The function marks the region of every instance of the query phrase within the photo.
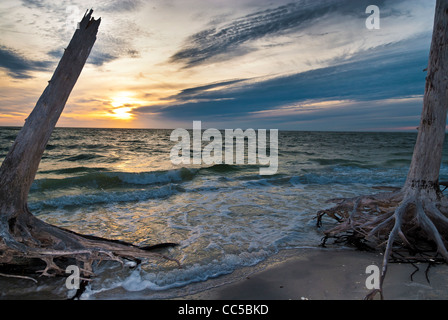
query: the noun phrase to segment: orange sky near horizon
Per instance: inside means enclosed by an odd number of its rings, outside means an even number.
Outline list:
[[[74,24],[81,19],[85,8],[94,7],[93,17],[102,19],[97,39],[88,61],[69,98],[57,126],[62,127],[141,128],[188,128],[195,119],[219,128],[232,126],[306,130],[400,130],[413,127],[418,121],[424,85],[417,82],[416,91],[400,89],[386,97],[362,96],[363,83],[357,83],[360,93],[314,94],[300,93],[301,87],[295,87],[289,80],[338,67],[343,71],[345,65],[363,66],[362,59],[373,58],[366,66],[381,65],[384,56],[413,47],[425,52],[432,27],[433,1],[386,1],[383,6],[382,28],[373,32],[365,28],[365,6],[358,1],[343,0],[329,12],[327,0],[318,0],[307,6],[296,0],[280,0],[273,3],[267,0],[183,0],[73,1],[69,4],[55,0],[28,1],[22,0],[9,0],[0,2],[0,126],[21,126],[41,95],[74,31]],[[324,75],[320,80],[324,89],[328,84]],[[424,66],[416,64],[419,78]],[[408,111],[401,118],[397,108]],[[334,81],[334,87],[349,78]],[[350,127],[350,123],[360,123],[358,127]],[[365,108],[365,115],[356,112]],[[360,120],[352,120],[355,113]]]

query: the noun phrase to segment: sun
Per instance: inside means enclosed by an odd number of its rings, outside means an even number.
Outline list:
[[[125,120],[129,120],[133,118],[132,110],[132,106],[138,106],[140,101],[136,101],[133,96],[133,93],[125,91],[126,92],[121,92],[112,98],[110,104],[114,108],[110,112],[110,116],[116,119]]]
[[[132,118],[134,116],[130,113],[132,110],[132,108],[128,107],[122,107],[112,110],[112,116],[118,119],[124,120],[128,120]]]
[[[117,108],[130,103],[134,100],[133,98],[133,94],[130,92],[124,91],[126,92],[121,92],[116,95],[112,98],[111,105],[115,108]]]

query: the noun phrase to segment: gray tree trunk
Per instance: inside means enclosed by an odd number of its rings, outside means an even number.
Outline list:
[[[10,224],[16,220],[19,215],[28,215],[27,201],[29,190],[34,179],[42,156],[54,128],[65,106],[67,100],[82,70],[96,39],[100,19],[96,20],[91,17],[92,9],[84,17],[64,53],[49,83],[15,140],[0,169],[0,219],[3,227],[6,223]]]
[[[448,0],[438,0],[436,5],[433,34],[426,80],[423,109],[416,143],[404,190],[425,190],[431,193],[439,194],[439,174],[442,158],[442,151],[445,137],[448,100]]]
[[[148,251],[157,248],[177,245],[172,243],[157,244],[153,246],[138,247],[132,244],[88,235],[83,235],[55,226],[48,224],[32,215],[29,210],[27,204],[28,193],[37,171],[41,158],[54,128],[63,110],[67,100],[80,74],[94,44],[100,23],[100,19],[96,20],[91,17],[93,10],[85,14],[58,65],[48,85],[15,140],[0,169],[0,265],[23,264],[35,258],[43,260],[46,264],[46,269],[39,271],[43,275],[52,276],[52,272],[64,274],[64,270],[59,267],[54,260],[62,257],[67,258],[73,258],[83,265],[83,276],[90,276],[93,261],[110,260],[119,261],[123,258],[139,261],[143,258],[160,258],[175,262],[180,266],[179,261]]]

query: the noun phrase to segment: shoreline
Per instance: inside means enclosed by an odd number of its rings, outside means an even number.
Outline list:
[[[364,252],[346,248],[320,248],[309,247],[305,248],[283,250],[253,266],[239,268],[231,273],[217,276],[203,281],[192,282],[186,285],[165,290],[148,289],[133,291],[129,291],[120,286],[108,290],[86,293],[80,300],[179,300],[183,301],[220,300],[361,300],[372,291],[366,287],[366,280],[371,274],[366,272],[366,268],[371,265],[381,266],[383,257],[381,252]],[[425,274],[427,263],[417,263],[418,271],[410,264],[390,263],[384,283],[384,300],[448,300],[448,264],[432,266],[428,271],[429,284]],[[33,300],[58,300],[67,298],[64,283],[65,279],[41,279],[38,286],[28,280],[4,278],[0,277],[0,282],[14,284],[9,294],[0,294],[0,300],[28,299]]]
[[[382,258],[382,253],[361,252],[349,249],[307,249],[284,250],[266,261],[261,266],[249,267],[244,278],[235,281],[235,275],[227,275],[205,281],[203,286],[210,288],[199,292],[175,298],[185,300],[348,300],[363,300],[366,295],[372,291],[366,288],[366,279],[370,276],[366,272],[366,268],[370,265],[377,265],[381,270]],[[448,265],[440,265],[431,267],[428,273],[429,283],[426,279],[425,272],[428,264],[418,263],[419,271],[414,274],[412,282],[410,276],[416,269],[411,264],[390,263],[384,283],[383,293],[385,300],[448,300]],[[222,284],[214,284],[217,280]],[[375,299],[380,299],[378,294]]]

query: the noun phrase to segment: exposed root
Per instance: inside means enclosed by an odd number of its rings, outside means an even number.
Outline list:
[[[64,272],[61,262],[74,262],[81,267],[83,276],[88,277],[93,275],[93,265],[95,261],[130,259],[138,262],[142,259],[162,259],[175,262],[180,266],[178,261],[158,253],[152,252],[128,243],[81,235],[58,227],[47,224],[36,218],[29,212],[27,204],[28,194],[35,177],[41,159],[53,130],[63,110],[67,100],[81,72],[95,42],[101,19],[95,20],[92,16],[93,10],[89,10],[83,17],[56,69],[48,85],[39,99],[16,138],[0,168],[0,267],[6,267],[30,264],[30,261],[40,260],[44,262],[45,266],[40,272],[42,276],[54,276]]]
[[[413,281],[413,277],[416,272],[420,271],[420,268],[415,264],[419,263],[423,263],[427,264],[425,271],[425,276],[428,283],[431,283],[428,275],[430,268],[439,264],[445,264],[446,260],[438,255],[434,257],[424,252],[420,252],[414,256],[406,256],[398,252],[394,252],[391,256],[389,261],[395,263],[407,263],[412,265],[416,269],[410,276],[411,281]]]
[[[55,275],[56,274],[50,273],[48,273],[52,270],[59,274],[61,274],[65,271],[63,269],[57,266],[54,262],[52,257],[45,257],[45,256],[41,258],[46,264],[46,266],[44,270],[38,270],[37,273],[41,273],[41,276],[46,276],[50,277]]]
[[[36,283],[37,283],[39,282],[35,279],[31,277],[19,275],[8,274],[0,273],[0,276],[3,277],[16,278],[30,280]]]
[[[353,245],[362,250],[374,248],[380,248],[384,250],[380,283],[380,289],[372,292],[366,297],[370,299],[379,293],[383,297],[383,284],[389,262],[407,262],[412,264],[416,262],[427,262],[429,267],[441,262],[448,263],[448,209],[445,198],[436,192],[428,192],[428,190],[414,190],[406,192],[402,190],[389,193],[381,193],[374,195],[357,197],[349,199],[336,199],[337,203],[335,207],[318,212],[317,217],[317,225],[321,227],[323,216],[329,216],[340,223],[324,233],[323,246],[327,243],[328,239],[335,239],[335,243],[343,243]],[[403,258],[402,251],[406,251],[411,257]],[[399,260],[394,254],[402,255]]]
[[[28,214],[25,219],[18,220],[6,230],[0,228],[2,236],[0,243],[0,265],[25,265],[34,260],[39,259],[45,263],[44,269],[35,271],[42,276],[53,277],[59,275],[65,275],[65,267],[69,264],[75,264],[79,266],[83,281],[89,281],[90,277],[94,276],[93,267],[94,263],[100,263],[104,261],[115,261],[123,264],[123,259],[130,260],[141,263],[142,259],[171,261],[182,267],[179,261],[152,250],[162,247],[177,245],[172,243],[141,247],[121,241],[105,239],[93,236],[83,235],[48,224]]]

